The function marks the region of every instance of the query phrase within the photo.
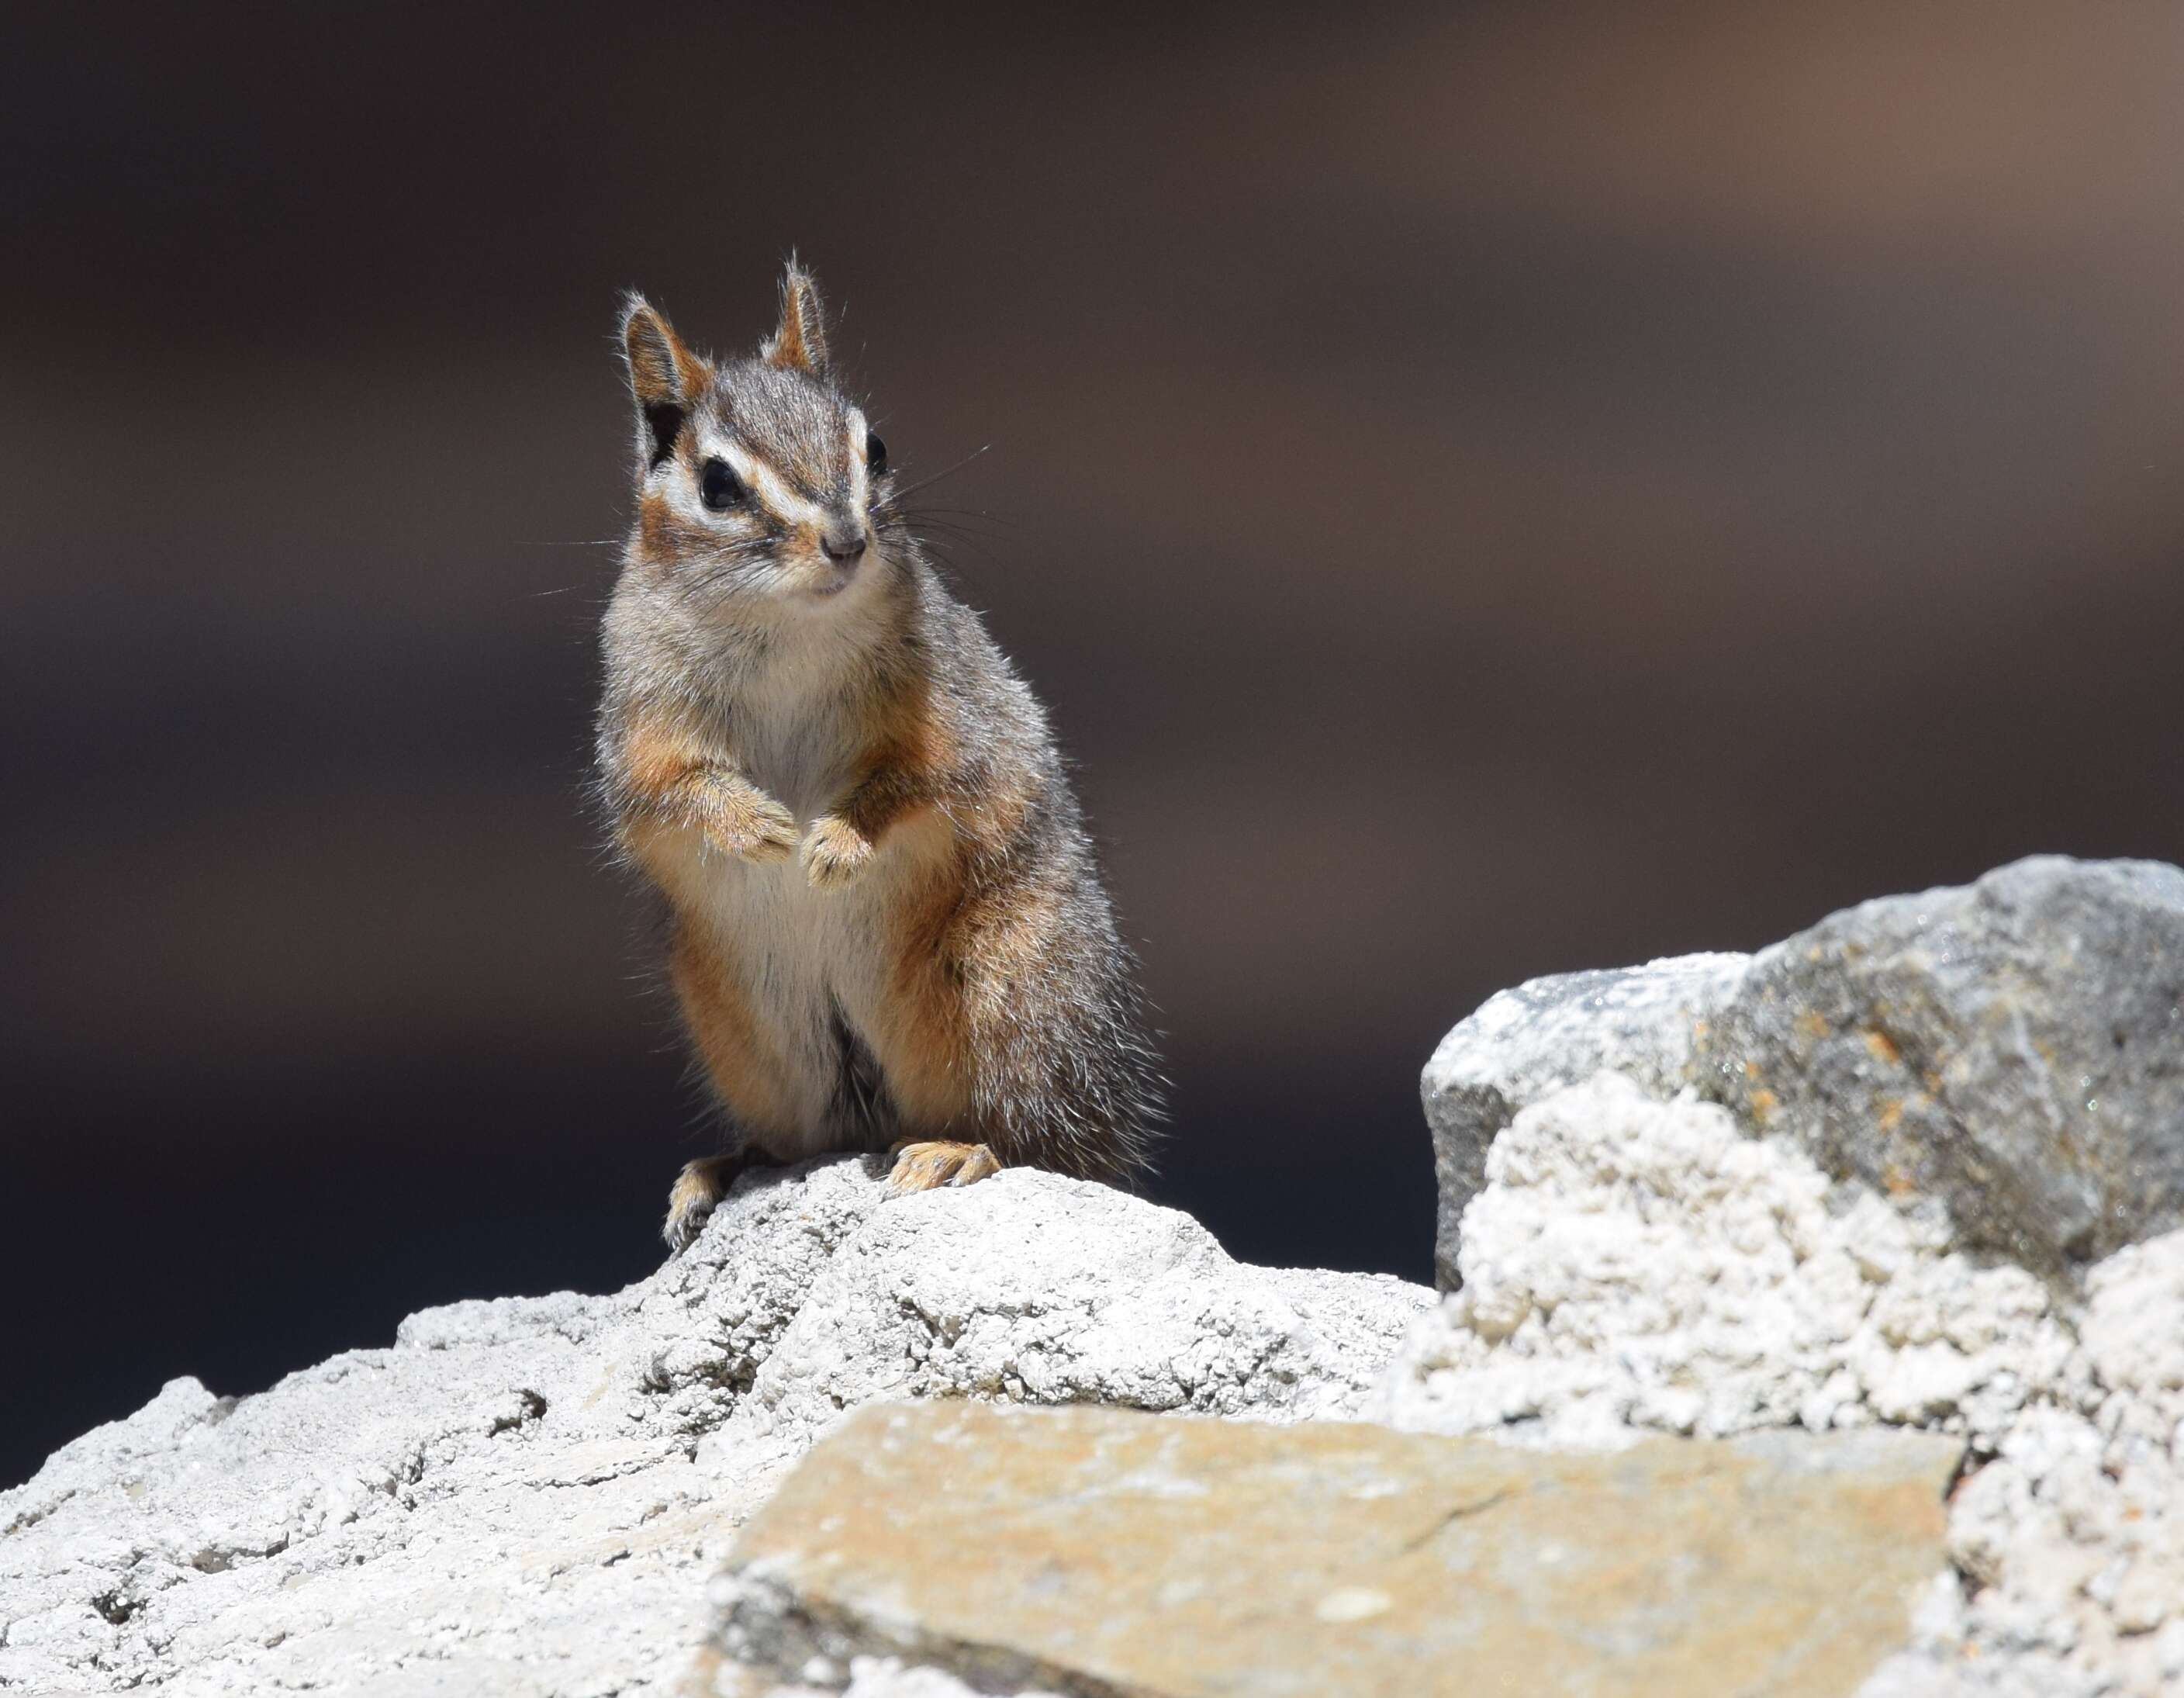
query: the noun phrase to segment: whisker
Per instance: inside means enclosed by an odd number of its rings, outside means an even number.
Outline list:
[[[976,548],[983,555],[989,555],[1003,545],[1008,545],[1012,553],[1017,547],[1015,539],[941,522],[930,522],[911,528],[910,533],[921,539],[929,540],[937,537],[944,537]]]
[[[918,527],[914,533],[921,539],[929,539],[936,533],[964,542],[983,545],[990,544],[994,539],[968,528],[941,522],[933,522]]]
[[[893,505],[959,471],[989,450],[991,443],[982,446],[953,465],[916,483],[894,490],[889,496],[887,505]]]
[[[1001,557],[993,546],[991,539],[952,527],[921,527],[915,533],[917,549],[928,556],[936,557],[953,567],[959,563],[957,549],[967,550],[987,563],[998,563]]]
[[[903,517],[913,521],[938,517],[956,520],[979,520],[1012,529],[1019,528],[1017,522],[987,510],[955,509],[935,507],[919,507],[900,510]]]

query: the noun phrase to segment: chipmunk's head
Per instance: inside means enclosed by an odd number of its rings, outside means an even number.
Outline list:
[[[858,406],[836,388],[829,370],[822,304],[811,276],[792,260],[782,281],[779,325],[752,358],[715,361],[692,353],[659,311],[635,293],[625,300],[621,337],[638,419],[635,471],[639,509],[632,551],[697,599],[716,605],[762,599],[792,606],[819,604],[881,575],[897,537],[884,507],[891,483],[885,448]]]

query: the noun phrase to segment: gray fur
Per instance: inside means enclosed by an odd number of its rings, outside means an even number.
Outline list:
[[[733,1141],[785,1159],[833,1150],[878,1150],[905,1137],[985,1142],[1000,1160],[1113,1180],[1145,1165],[1160,1114],[1160,1084],[1131,953],[1118,935],[1089,838],[1041,707],[970,610],[950,594],[918,545],[889,476],[871,480],[866,512],[848,511],[864,466],[855,408],[824,371],[783,367],[760,359],[718,363],[702,393],[680,397],[688,417],[670,456],[652,466],[653,438],[639,406],[637,493],[677,515],[671,546],[649,545],[636,522],[603,630],[605,684],[598,725],[600,788],[623,845],[648,802],[630,766],[630,728],[660,718],[692,729],[707,745],[734,749],[738,772],[789,813],[802,838],[855,781],[872,701],[915,696],[950,754],[917,816],[880,834],[870,869],[844,890],[812,890],[795,861],[757,865],[692,846],[687,863],[660,884],[682,926],[700,909],[755,964],[738,986],[794,1061],[800,1111],[795,1125],[731,1125]],[[939,864],[961,879],[964,948],[948,956],[946,969],[980,1013],[963,1064],[970,1071],[969,1110],[946,1125],[919,1124],[905,1113],[874,1035],[889,1019],[889,925]],[[812,562],[811,538],[761,506],[723,518],[699,512],[691,495],[706,455],[735,452],[760,462],[809,512],[803,529],[870,524],[866,561],[838,585]],[[1036,933],[1036,949],[980,952],[975,941],[1019,922]]]

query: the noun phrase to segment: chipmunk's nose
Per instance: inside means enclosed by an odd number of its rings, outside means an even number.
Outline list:
[[[822,535],[822,543],[823,550],[828,559],[838,566],[852,566],[866,552],[867,537],[861,525],[833,524],[828,526]]]

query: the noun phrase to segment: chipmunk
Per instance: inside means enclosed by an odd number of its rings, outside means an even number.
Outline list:
[[[596,734],[600,786],[620,850],[666,900],[668,972],[688,1038],[730,1129],[723,1152],[688,1164],[671,1189],[663,1237],[679,1252],[744,1165],[840,1152],[894,1152],[889,1182],[897,1193],[967,1184],[1015,1164],[1116,1181],[1144,1166],[1158,1114],[1160,1086],[1134,974],[1044,711],[971,611],[946,590],[912,534],[884,444],[831,375],[822,300],[811,277],[792,260],[781,284],[779,323],[754,357],[716,360],[694,354],[641,295],[627,297],[620,328],[635,411],[635,515],[603,631],[605,683]]]

